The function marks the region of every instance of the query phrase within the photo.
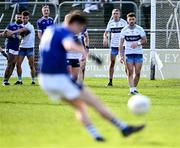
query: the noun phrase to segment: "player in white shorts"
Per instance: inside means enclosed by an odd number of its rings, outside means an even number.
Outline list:
[[[70,16],[68,21],[62,25],[58,26],[54,25],[47,28],[44,33],[41,40],[40,45],[40,66],[39,83],[42,89],[51,97],[55,99],[60,99],[60,98],[70,104],[75,109],[77,118],[82,122],[82,124],[93,138],[98,141],[104,141],[104,139],[101,135],[96,129],[91,121],[87,112],[87,105],[90,106],[97,111],[100,115],[111,123],[126,137],[135,132],[142,130],[144,127],[144,125],[136,126],[130,126],[118,119],[98,100],[94,94],[93,94],[86,88],[82,85],[77,83],[71,78],[67,69],[66,55],[66,51],[81,52],[86,58],[86,54],[83,46],[76,43],[73,39],[73,33],[77,34],[82,31],[85,26],[87,22],[85,15],[81,13],[74,13],[70,15]]]
[[[119,48],[118,50],[119,46],[119,43],[120,39],[121,31],[127,24],[127,23],[124,19],[120,18],[120,13],[119,9],[113,9],[112,12],[112,20],[110,20],[104,33],[103,38],[103,43],[104,47],[108,47],[108,41],[109,35],[108,35],[110,32],[111,43],[110,41],[111,54],[110,59],[111,61],[109,69],[109,81],[108,86],[112,86],[113,85],[112,81],[114,72],[114,68],[116,59],[117,54],[118,56]]]
[[[137,88],[136,88],[138,84],[140,78],[140,74],[142,66],[143,60],[143,54],[142,45],[148,42],[147,41],[146,35],[143,28],[137,25],[136,22],[136,17],[134,13],[129,13],[127,16],[127,18],[128,26],[122,29],[121,35],[120,46],[120,52],[121,50],[122,52],[124,43],[125,43],[125,58],[124,60],[124,55],[120,54],[121,60],[121,61],[125,61],[126,67],[127,67],[127,71],[128,81],[130,89],[130,93],[128,93],[133,95],[138,93]]]

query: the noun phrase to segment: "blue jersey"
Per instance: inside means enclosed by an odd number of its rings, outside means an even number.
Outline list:
[[[66,51],[63,46],[63,41],[66,40],[72,40],[73,42],[73,33],[63,26],[60,26],[55,25],[48,27],[45,31],[41,39],[40,46],[40,73],[51,74],[66,74],[68,73],[67,69],[66,56]]]
[[[40,17],[42,18],[38,19],[37,23],[37,27],[38,31],[42,32],[42,35],[44,33],[45,29],[49,26],[53,25],[54,23],[53,18],[50,17],[49,16],[47,20],[45,17]]]
[[[5,42],[6,49],[11,49],[17,51],[19,50],[19,45],[20,43],[19,34],[17,33],[15,34],[11,37],[8,37]],[[23,28],[23,26],[21,25],[15,24],[17,23],[11,23],[13,24],[9,24],[7,27],[7,29],[13,31]]]
[[[74,35],[74,38],[75,42],[80,42],[85,48],[84,38],[85,34],[87,31],[86,27],[85,29],[78,34]]]

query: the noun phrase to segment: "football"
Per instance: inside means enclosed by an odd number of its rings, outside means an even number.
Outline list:
[[[137,94],[139,95],[135,95],[131,97],[128,101],[128,107],[131,112],[137,115],[141,115],[145,113],[149,110],[150,106],[150,100],[147,96],[141,95]]]

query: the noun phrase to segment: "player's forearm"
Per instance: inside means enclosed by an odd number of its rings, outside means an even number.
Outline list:
[[[89,36],[85,34],[84,42],[85,46],[89,46]]]
[[[29,31],[29,30],[25,28],[21,28],[23,29],[20,29],[13,31],[13,34],[18,33],[23,33]]]
[[[41,32],[38,32],[38,36],[39,40],[41,40],[42,34]]]
[[[143,45],[147,43],[147,38],[145,37],[143,38],[142,38],[140,42],[142,46]]]
[[[123,53],[124,41],[125,40],[121,38],[120,41],[119,49],[120,57],[124,56]]]
[[[108,39],[108,32],[105,32],[103,36],[103,39],[106,40]]]
[[[120,43],[119,49],[120,57],[121,57],[125,56],[123,54],[123,44],[121,45]]]

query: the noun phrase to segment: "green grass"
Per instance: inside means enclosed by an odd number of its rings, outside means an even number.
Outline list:
[[[128,111],[127,102],[129,98],[128,94],[127,79],[115,79],[113,88],[106,87],[107,81],[106,79],[87,78],[85,82],[86,85],[90,87],[113,112],[119,117],[131,124],[147,123],[147,126],[144,131],[127,138],[123,138],[116,129],[103,119],[90,108],[89,111],[93,121],[101,133],[103,134],[107,141],[104,143],[98,143],[92,140],[91,138],[75,118],[73,111],[67,104],[61,102],[55,103],[51,102],[45,94],[40,90],[39,86],[30,86],[30,79],[26,79],[23,86],[16,86],[12,85],[7,87],[0,86],[0,148],[14,147],[21,148],[29,147],[36,148],[101,148],[162,148],[176,148],[180,147],[180,79],[172,80],[158,80],[152,81],[145,79],[141,79],[139,86],[139,90],[141,93],[150,97],[152,103],[151,110],[146,115],[140,116],[135,116]],[[15,82],[14,78],[11,82]]]

